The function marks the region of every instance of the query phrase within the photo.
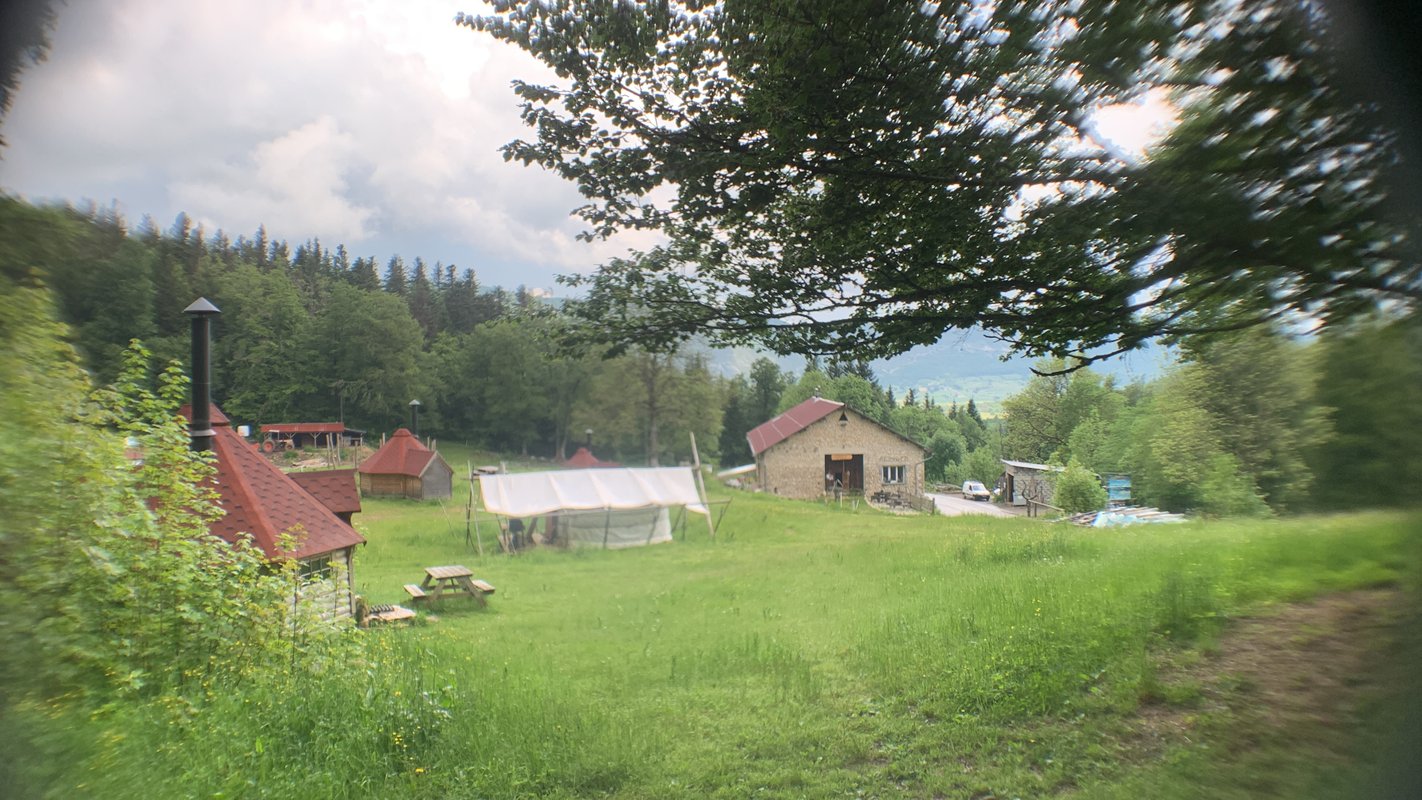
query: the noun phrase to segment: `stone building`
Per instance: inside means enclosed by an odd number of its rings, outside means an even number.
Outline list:
[[[756,460],[756,480],[760,490],[793,498],[812,499],[839,491],[870,496],[896,495],[901,499],[917,498],[925,492],[924,469],[927,449],[843,404],[815,396],[751,430],[746,436]]]
[[[1003,496],[1009,504],[1016,506],[1027,506],[1029,502],[1051,505],[1054,497],[1054,475],[1063,471],[1064,467],[1001,459],[1005,471],[999,481]]]

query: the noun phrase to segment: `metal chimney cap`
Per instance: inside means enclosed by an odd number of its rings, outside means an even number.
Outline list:
[[[198,316],[202,316],[220,314],[220,310],[205,298],[199,298],[186,308],[183,313]]]
[[[419,407],[423,404],[417,399],[412,399],[409,404],[412,407]]]

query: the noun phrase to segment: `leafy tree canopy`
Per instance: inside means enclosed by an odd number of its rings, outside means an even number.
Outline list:
[[[1422,277],[1403,223],[1384,218],[1389,194],[1383,180],[1396,151],[1359,99],[1339,89],[1334,63],[1320,45],[1328,22],[1312,4],[1277,0],[1109,3],[1052,2],[922,3],[905,0],[678,0],[640,4],[583,0],[569,3],[497,2],[491,16],[459,16],[458,22],[519,46],[556,70],[557,84],[514,83],[534,137],[505,146],[506,158],[548,168],[576,183],[589,202],[578,210],[594,238],[627,229],[658,229],[667,244],[608,264],[591,277],[567,279],[589,288],[580,310],[597,336],[650,345],[701,333],[726,342],[759,341],[780,352],[888,355],[937,340],[947,329],[983,325],[1030,354],[1079,355],[1077,364],[1137,345],[1152,336],[1244,327],[1297,311],[1328,319],[1350,316],[1386,297],[1412,302],[1422,295]],[[1151,89],[1172,90],[1184,118],[1153,159],[1123,159],[1092,135],[1093,110],[1138,98]]]

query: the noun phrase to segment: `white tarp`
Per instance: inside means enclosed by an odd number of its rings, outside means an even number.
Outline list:
[[[488,475],[479,475],[484,507],[490,512],[512,518],[534,517],[559,511],[578,510],[622,510],[682,506],[699,513],[709,514],[709,510],[701,504],[692,467],[656,467],[652,468],[610,468]]]
[[[573,547],[599,547],[609,549],[620,549],[673,541],[671,519],[668,508],[654,507],[630,510],[608,510],[565,513],[544,518],[547,531],[556,530],[557,538]]]

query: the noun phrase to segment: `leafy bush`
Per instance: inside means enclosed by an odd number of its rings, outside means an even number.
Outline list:
[[[160,374],[156,390],[149,389],[149,353],[135,341],[125,353],[119,377],[113,387],[92,393],[42,287],[11,285],[0,291],[0,472],[6,510],[0,525],[0,602],[8,611],[0,620],[0,675],[6,698],[88,696],[97,702],[132,692],[149,695],[186,684],[207,682],[224,670],[244,675],[265,662],[293,667],[295,650],[308,647],[326,631],[292,599],[291,569],[272,570],[256,547],[232,545],[208,533],[208,523],[220,513],[209,481],[214,469],[209,456],[191,453],[186,423],[175,411],[186,393],[187,379],[175,364]],[[142,461],[125,459],[125,448]]]
[[[1074,457],[1068,464],[1064,472],[1060,473],[1055,480],[1054,504],[1069,513],[1079,513],[1101,509],[1107,504],[1107,493],[1094,474],[1081,465]]]

